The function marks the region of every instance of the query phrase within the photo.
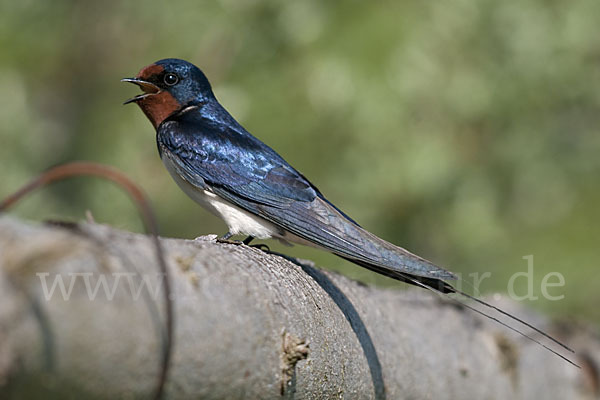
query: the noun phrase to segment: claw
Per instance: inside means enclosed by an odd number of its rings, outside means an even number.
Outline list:
[[[232,244],[237,245],[241,245],[245,243],[243,242],[238,240],[234,240],[230,239],[233,235],[234,236],[232,233],[228,232],[222,236],[217,238],[216,241],[219,243]]]

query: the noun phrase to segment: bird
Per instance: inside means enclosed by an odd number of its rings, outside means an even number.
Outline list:
[[[274,150],[247,131],[218,101],[206,76],[198,67],[184,60],[168,57],[142,68],[135,77],[121,80],[138,86],[143,92],[124,102],[137,104],[155,128],[158,151],[164,166],[180,188],[191,198],[224,221],[229,231],[217,240],[228,243],[248,244],[254,239],[274,238],[286,243],[293,243],[320,248],[367,269],[391,278],[445,295],[458,294],[499,312],[532,329],[573,353],[570,348],[532,325],[476,297],[459,290],[446,281],[457,280],[457,275],[401,247],[387,241],[366,230],[324,196],[319,189]],[[465,303],[459,302],[464,306],[501,324],[535,342],[572,364],[577,365],[533,338]],[[231,241],[233,235],[248,235],[244,241]]]
[[[137,104],[155,128],[159,154],[164,165],[179,187],[190,197],[211,212],[224,220],[229,230],[219,240],[225,242],[240,243],[229,239],[235,235],[248,235],[242,243],[248,244],[254,239],[274,238],[286,243],[307,245],[325,250],[372,271],[411,284],[422,284],[446,293],[453,292],[452,287],[444,281],[456,279],[456,275],[409,251],[384,240],[366,230],[326,198],[319,189],[271,148],[244,129],[218,101],[206,76],[198,67],[186,61],[172,58],[160,60],[141,69],[134,78],[124,78],[123,81],[138,85],[144,92],[124,102]]]

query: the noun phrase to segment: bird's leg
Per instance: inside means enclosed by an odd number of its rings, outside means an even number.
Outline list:
[[[229,239],[234,235],[228,231],[227,233],[220,237],[216,239],[217,242],[222,243],[240,245],[244,244],[264,251],[269,252],[270,248],[266,244],[262,244],[250,245],[251,241],[254,240],[254,236],[249,236],[242,241]]]
[[[233,236],[235,236],[230,232],[229,231],[222,236],[217,238],[216,241],[220,243],[232,244],[239,245],[243,244],[244,242],[237,240],[235,240],[229,239]]]

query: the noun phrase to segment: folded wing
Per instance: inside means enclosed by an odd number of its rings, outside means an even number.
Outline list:
[[[174,121],[164,124],[159,131],[159,150],[173,160],[179,174],[191,184],[214,193],[247,211],[259,216],[305,240],[316,244],[344,258],[375,271],[401,280],[401,274],[434,279],[456,279],[455,275],[404,249],[394,245],[366,231],[328,201],[323,196],[312,184],[271,149],[246,132],[224,132],[221,125],[212,125],[196,119],[192,121]]]

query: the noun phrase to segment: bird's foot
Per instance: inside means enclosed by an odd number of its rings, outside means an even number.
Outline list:
[[[228,244],[238,245],[242,245],[243,243],[242,241],[238,240],[229,239],[225,239],[221,237],[220,237],[215,240],[219,243]]]
[[[243,241],[230,239],[234,235],[228,232],[220,237],[216,238],[216,242],[221,243],[239,245],[245,245],[262,250],[266,252],[270,252],[269,246],[265,244],[261,244],[251,245],[250,244],[254,238],[253,236],[249,236],[245,239]]]
[[[232,233],[228,232],[227,233],[220,237],[216,238],[216,241],[219,243],[232,244],[236,245],[240,245],[244,244],[244,241],[236,240],[230,238],[234,235]]]

